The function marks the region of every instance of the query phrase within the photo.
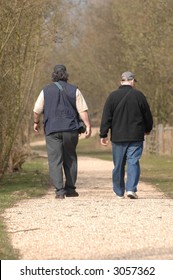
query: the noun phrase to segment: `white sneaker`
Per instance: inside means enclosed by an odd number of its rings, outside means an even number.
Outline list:
[[[124,199],[126,197],[122,196],[118,196],[114,191],[115,196],[119,199]]]
[[[131,199],[138,199],[138,197],[136,193],[131,191],[127,191],[127,197]]]

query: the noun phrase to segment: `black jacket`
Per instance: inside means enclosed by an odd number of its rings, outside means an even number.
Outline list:
[[[118,90],[112,92],[107,99],[104,106],[101,123],[100,130],[100,137],[103,138],[107,137],[108,132],[110,128],[111,134],[111,142],[125,142],[144,141],[144,133],[149,133],[152,129],[153,124],[153,120],[149,105],[143,93],[136,89],[135,89],[129,85],[121,85]]]

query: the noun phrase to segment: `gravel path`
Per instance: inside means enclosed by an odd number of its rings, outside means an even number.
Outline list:
[[[127,198],[123,200],[117,199],[112,192],[111,173],[113,167],[111,162],[97,159],[79,157],[79,172],[77,184],[77,190],[81,196],[74,198],[67,198],[64,200],[56,200],[54,197],[54,190],[49,191],[47,195],[42,198],[26,200],[22,201],[14,207],[6,210],[4,216],[7,226],[14,248],[18,249],[21,255],[21,259],[28,260],[53,260],[58,259],[62,260],[79,259],[103,259],[107,260],[116,259],[156,259],[160,260],[165,259],[173,259],[173,200],[166,197],[152,186],[140,182],[138,190],[139,200],[131,200]]]

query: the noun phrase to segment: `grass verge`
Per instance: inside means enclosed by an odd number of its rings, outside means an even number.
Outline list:
[[[173,198],[173,171],[172,173],[173,167],[173,158],[172,156],[168,156],[148,155],[143,155],[141,159],[141,181],[154,185],[161,191],[171,198]]]
[[[47,171],[47,159],[39,158],[35,159],[29,159],[23,166],[21,172],[17,172],[12,174],[6,174],[0,182],[0,260],[7,260],[11,259],[14,260],[19,259],[19,252],[13,249],[7,231],[2,214],[3,214],[6,208],[9,208],[22,199],[26,199],[39,197],[44,195],[48,189],[49,181]]]

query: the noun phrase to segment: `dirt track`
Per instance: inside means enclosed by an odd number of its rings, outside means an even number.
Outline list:
[[[111,179],[112,163],[110,162],[97,159],[79,157],[79,172],[77,184],[77,190],[81,196],[74,198],[67,198],[64,200],[56,200],[54,197],[54,192],[53,188],[45,197],[41,198],[22,201],[14,207],[7,210],[4,215],[13,246],[18,249],[21,255],[21,259],[28,260],[48,260],[58,259],[62,260],[79,259],[148,259],[173,259],[173,200],[167,198],[153,187],[142,183],[139,184],[139,200],[131,200],[126,198],[122,200],[116,198],[113,193]]]

